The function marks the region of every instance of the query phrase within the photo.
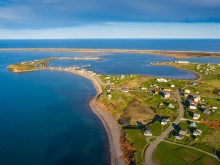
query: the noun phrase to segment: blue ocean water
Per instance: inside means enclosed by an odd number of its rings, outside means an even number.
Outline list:
[[[16,73],[12,74],[5,69],[7,63],[18,61],[18,59],[13,60],[12,56],[7,56],[5,62],[2,66],[0,72],[0,89],[1,93],[0,102],[1,107],[0,112],[0,165],[59,165],[92,164],[98,164],[102,165],[109,162],[109,158],[108,143],[105,131],[100,121],[97,117],[90,109],[87,104],[90,98],[95,95],[95,90],[90,81],[69,73],[48,71],[41,71],[21,73]]]
[[[0,48],[99,48],[106,49],[104,48],[121,49],[146,49],[164,50],[168,50],[203,51],[210,51],[215,52],[220,51],[220,39],[64,39],[62,40],[0,40]]]
[[[0,90],[1,94],[0,101],[0,165],[59,165],[98,164],[103,165],[109,163],[108,140],[104,129],[100,121],[90,109],[87,104],[90,98],[95,95],[95,90],[91,83],[87,80],[69,73],[53,71],[39,71],[23,73],[12,73],[7,70],[7,65],[28,60],[39,59],[53,56],[60,57],[64,56],[68,57],[83,56],[87,54],[77,53],[51,52],[10,51],[0,51]],[[114,48],[137,49],[168,49],[177,50],[220,51],[220,40],[166,40],[132,40],[48,40],[0,40],[0,47],[64,47],[87,48]],[[63,66],[91,64],[90,69],[99,73],[114,74],[129,74],[134,73],[146,75],[162,76],[176,78],[194,78],[194,74],[169,67],[158,67],[149,65],[151,62],[170,61],[174,58],[149,55],[120,54],[102,56],[106,59],[102,62],[98,61],[54,61],[49,64],[52,66]],[[203,59],[190,59],[193,61],[212,62],[216,62],[216,59]]]

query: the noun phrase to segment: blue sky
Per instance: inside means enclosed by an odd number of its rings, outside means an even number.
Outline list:
[[[220,38],[220,0],[0,0],[0,38],[30,39],[35,38]]]

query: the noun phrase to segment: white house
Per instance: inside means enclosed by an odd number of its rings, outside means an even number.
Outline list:
[[[170,85],[171,88],[175,88],[175,85],[173,84]]]
[[[202,130],[196,129],[195,131],[194,129],[193,135],[196,136],[200,136],[202,134]]]
[[[188,61],[175,61],[175,63],[188,64],[190,62]]]
[[[185,89],[185,91],[184,92],[188,94],[190,94],[190,90],[189,89]]]
[[[121,92],[128,93],[128,89],[125,88],[121,90],[123,91]]]
[[[196,110],[197,108],[198,107],[194,104],[190,104],[189,109]]]
[[[171,95],[170,92],[165,92],[164,94],[164,98],[167,99],[169,99]]]
[[[168,82],[168,80],[163,78],[157,78],[156,81],[159,82]]]
[[[166,125],[167,124],[167,120],[166,119],[162,119],[161,124],[162,125]]]
[[[200,114],[194,113],[193,115],[193,119],[196,120],[200,118]]]
[[[198,103],[201,99],[201,97],[199,96],[195,96],[193,97],[194,101],[194,102]]]
[[[144,136],[152,136],[152,134],[150,130],[145,130],[144,132]]]
[[[107,94],[107,96],[110,100],[112,97],[112,96],[109,92],[109,94]]]

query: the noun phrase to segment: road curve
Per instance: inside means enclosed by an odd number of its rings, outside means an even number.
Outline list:
[[[145,163],[143,164],[148,165],[154,165],[153,157],[153,153],[156,148],[170,132],[174,129],[172,125],[170,125],[166,130],[151,143],[150,144],[147,148],[145,154]],[[181,102],[182,101],[181,98],[180,94],[177,92],[175,92],[175,93],[179,107],[178,111],[179,111],[178,117],[177,117],[173,123],[177,125],[181,121],[181,117],[182,119],[184,115],[184,110],[183,106]]]

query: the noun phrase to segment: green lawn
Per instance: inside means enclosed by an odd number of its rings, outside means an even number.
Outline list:
[[[220,162],[214,158],[203,153],[195,150],[180,146],[172,144],[167,144],[169,143],[162,142],[157,148],[153,154],[153,158],[156,164],[163,165],[186,165],[190,164],[195,165],[218,165]]]
[[[125,130],[126,134],[126,140],[129,140],[127,141],[132,142],[135,149],[135,156],[136,164],[139,165],[144,163],[144,159],[143,155],[144,155],[143,153],[146,147],[147,143],[144,136],[142,131],[140,127],[136,126],[131,126],[127,127],[122,128]]]

